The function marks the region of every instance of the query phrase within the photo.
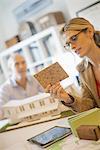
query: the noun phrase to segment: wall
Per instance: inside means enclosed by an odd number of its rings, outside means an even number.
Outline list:
[[[0,26],[0,42],[2,46],[0,46],[0,50],[4,49],[5,48],[4,45],[4,41],[7,40],[17,34],[18,34],[18,23],[13,13],[12,13],[15,8],[19,6],[19,5],[25,1],[26,0],[18,0],[12,1],[14,0],[0,0],[0,4],[1,2],[2,1],[3,1],[3,3],[0,7],[0,14],[2,14],[2,17],[0,17],[0,22],[2,22],[2,24]],[[40,17],[46,13],[51,12],[49,11],[54,11],[61,10],[64,14],[66,21],[70,19],[71,18],[76,16],[76,12],[81,9],[97,1],[98,0],[69,0],[71,1],[67,0],[53,0],[53,4],[49,6],[33,16],[28,19],[32,21],[33,21],[39,17]],[[5,8],[5,12],[4,10]]]
[[[14,8],[18,6],[18,3],[19,5],[22,1],[23,3],[23,0],[15,0],[17,1],[9,0],[0,0],[0,14],[2,14],[0,17],[0,21],[1,23],[0,28],[1,26],[0,30],[0,34],[2,38],[0,38],[0,42],[2,46],[1,48],[0,46],[0,50],[6,49],[5,48],[5,46],[4,41],[5,41],[14,36],[15,34],[16,36],[18,26],[17,22],[12,12]]]
[[[1,9],[2,19],[2,24],[3,28],[0,32],[1,33],[3,34],[3,41],[7,40],[17,34],[18,34],[18,23],[13,13],[12,13],[14,9],[20,5],[20,4],[24,2],[24,0],[15,0],[17,1],[9,0],[5,0],[3,1],[7,1],[6,6],[5,3],[3,7],[3,4]],[[53,4],[49,6],[38,13],[34,15],[36,16],[33,16],[28,19],[32,21],[33,21],[39,17],[40,17],[46,13],[51,12],[49,11],[54,11],[61,10],[64,14],[66,19],[70,17],[68,13],[66,4],[65,0],[53,0]],[[3,11],[4,9],[5,6],[5,11]]]
[[[2,48],[3,50],[5,46],[4,43],[4,39],[3,36],[4,38],[3,33],[3,28],[1,23],[0,22],[0,51]],[[0,20],[3,20],[1,18],[0,18]],[[3,21],[1,21],[0,21],[1,22]]]
[[[68,6],[68,11],[71,17],[71,18],[76,16],[76,12],[94,3],[98,1],[99,0],[72,0],[68,1],[70,0],[65,0],[66,2],[67,8]]]

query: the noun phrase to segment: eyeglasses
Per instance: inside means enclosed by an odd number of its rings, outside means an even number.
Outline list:
[[[70,42],[66,42],[65,46],[63,47],[66,49],[70,49],[71,48],[71,44],[75,43],[78,39],[79,34],[83,32],[86,32],[87,28],[80,30],[79,32],[71,37],[70,38]]]

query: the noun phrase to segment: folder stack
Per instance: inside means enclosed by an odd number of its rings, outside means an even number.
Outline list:
[[[100,108],[96,108],[89,110],[78,114],[68,118],[68,121],[70,125],[72,131],[75,136],[78,137],[77,131],[76,130],[79,126],[84,125],[95,125],[100,126]]]

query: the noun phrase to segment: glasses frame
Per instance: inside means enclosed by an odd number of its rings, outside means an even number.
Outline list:
[[[87,28],[80,30],[78,33],[70,37],[70,42],[66,42],[66,44],[64,46],[65,49],[70,49],[71,48],[71,44],[76,42],[78,38],[78,35],[83,32],[86,32],[88,28]]]

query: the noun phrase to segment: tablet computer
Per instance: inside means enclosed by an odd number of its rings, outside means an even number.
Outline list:
[[[71,134],[71,129],[66,127],[56,126],[54,127],[53,127],[48,130],[46,130],[46,131],[39,134],[27,140],[29,141],[29,142],[38,144],[38,145],[43,147],[44,148],[54,143],[59,140],[64,138],[65,137],[66,137]]]

